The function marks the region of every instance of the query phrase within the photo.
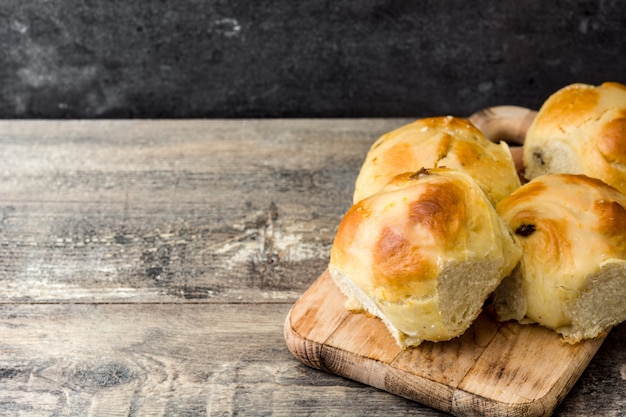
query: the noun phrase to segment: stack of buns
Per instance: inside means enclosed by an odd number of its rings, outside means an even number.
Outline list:
[[[401,347],[417,346],[424,341],[445,341],[465,333],[491,297],[498,319],[538,324],[555,330],[571,343],[601,335],[626,318],[626,170],[626,87],[617,83],[605,83],[598,87],[575,84],[556,93],[545,102],[527,131],[523,148],[524,175],[521,182],[511,152],[505,142],[495,143],[468,120],[449,116],[422,119],[382,136],[371,147],[356,180],[353,204],[341,221],[331,251],[329,271],[336,284],[347,297],[346,307],[355,311],[365,311],[381,319]]]
[[[526,133],[523,149],[524,176],[529,182],[498,204],[497,209],[523,252],[520,264],[511,276],[505,279],[494,295],[494,303],[499,320],[515,319],[523,323],[536,323],[554,330],[570,343],[603,335],[612,327],[626,319],[626,184],[626,86],[612,81],[599,85],[573,84],[557,91],[546,100]]]

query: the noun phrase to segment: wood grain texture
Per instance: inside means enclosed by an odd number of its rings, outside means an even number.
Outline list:
[[[141,301],[145,302],[186,301],[294,301],[324,268],[336,225],[349,204],[351,190],[361,159],[376,136],[398,124],[397,120],[362,121],[350,123],[331,121],[321,124],[309,121],[149,121],[92,122],[88,121],[33,122],[0,122],[0,227],[1,251],[0,272],[6,279],[0,291],[2,300],[37,302],[62,301]]]
[[[396,413],[414,414],[417,406],[413,403],[341,378],[308,369],[289,354],[282,338],[282,323],[289,308],[288,304],[257,304],[244,306],[228,304],[178,304],[152,305],[146,304],[64,305],[3,305],[0,310],[0,414],[27,416],[210,416],[235,415],[342,415],[347,400],[355,414],[381,413],[388,408]],[[422,407],[423,415],[434,416],[438,414]]]
[[[402,350],[397,345],[382,322],[365,314],[345,314],[345,300],[326,270],[293,308],[297,313],[297,320],[291,320],[291,312],[284,323],[288,348],[303,363],[403,396],[456,415],[519,416],[549,416],[576,381],[603,342],[604,338],[591,339],[574,345],[563,343],[559,335],[552,331],[538,326],[524,326],[514,322],[499,323],[485,313],[460,337],[447,342],[435,343],[424,343],[418,347]],[[341,302],[320,302],[321,298],[332,299],[341,298]],[[340,319],[328,321],[332,315]]]
[[[366,151],[377,136],[405,122],[399,119],[347,120],[0,121],[0,416],[217,416],[246,415],[373,416],[442,416],[446,413],[358,382],[305,366],[288,351],[283,334],[286,314],[326,267],[328,253],[337,224],[350,203],[353,184]],[[626,411],[626,326],[614,329],[556,412],[556,416],[623,415]],[[336,315],[328,308],[339,301],[328,294],[321,296],[328,319],[352,327],[353,316]],[[341,367],[342,354],[334,348],[334,359],[323,364],[331,369]],[[380,348],[375,351],[382,363],[396,355],[391,350]],[[363,376],[373,385],[381,385],[380,369]],[[364,349],[368,344],[368,322],[356,342]],[[310,327],[308,335],[324,341],[332,336]],[[450,371],[455,368],[442,361],[439,366]],[[303,324],[307,319],[306,311],[299,312]],[[477,335],[479,342],[490,335]],[[447,371],[451,379],[460,377]]]

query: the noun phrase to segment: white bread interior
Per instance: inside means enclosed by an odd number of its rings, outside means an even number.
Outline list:
[[[582,175],[559,174],[541,176],[529,182],[498,204],[497,210],[522,250],[522,257],[519,265],[494,292],[493,301],[499,320],[515,320],[525,323],[536,323],[560,333],[566,342],[573,343],[605,334],[610,328],[626,319],[626,216],[626,195],[598,180]]]
[[[401,347],[415,346],[424,341],[438,341],[449,340],[463,334],[480,313],[485,301],[503,279],[518,263],[521,253],[490,202],[475,181],[464,171],[440,168],[398,175],[380,191],[354,205],[342,219],[331,252],[329,271],[338,287],[348,298],[346,305],[349,309],[363,309],[382,320]]]

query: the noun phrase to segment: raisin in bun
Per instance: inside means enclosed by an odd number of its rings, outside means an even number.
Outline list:
[[[565,340],[572,343],[604,334],[608,329],[626,319],[626,196],[599,180],[582,175],[556,174],[539,177],[529,182],[498,204],[497,211],[522,249],[522,257],[519,265],[494,293],[494,305],[499,319],[538,323],[563,335]]]
[[[560,173],[581,174],[600,179],[626,194],[626,86],[615,82],[607,82],[598,86],[594,86],[580,83],[567,86],[551,95],[542,106],[527,132],[523,152],[525,171],[524,175],[528,180],[542,175]]]
[[[423,341],[443,341],[461,335],[478,315],[487,297],[518,262],[521,255],[510,234],[481,189],[467,173],[457,170],[439,168],[398,175],[380,191],[352,206],[341,221],[331,250],[329,270],[335,282],[348,299],[346,306],[354,310],[364,310],[382,319],[401,347],[417,345]]]
[[[464,170],[474,178],[493,204],[509,194],[521,185],[507,143],[496,144],[488,140],[483,133],[467,120],[450,116],[421,119],[392,131],[380,137],[370,148],[357,178],[353,198],[354,203],[378,191],[396,175],[406,172],[414,172],[422,168],[431,168],[444,167]]]

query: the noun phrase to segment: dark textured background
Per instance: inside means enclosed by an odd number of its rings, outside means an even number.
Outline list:
[[[616,0],[558,1],[412,1],[234,0],[230,1],[172,0],[3,0],[0,5],[0,118],[239,117],[375,117],[453,114],[461,116],[490,105],[509,104],[537,107],[550,93],[571,82],[599,83],[606,80],[626,82],[626,1]]]

